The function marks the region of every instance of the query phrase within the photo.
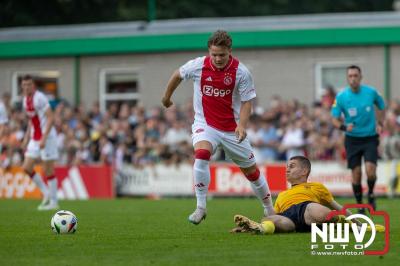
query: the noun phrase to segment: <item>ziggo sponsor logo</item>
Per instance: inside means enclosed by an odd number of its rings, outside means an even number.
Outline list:
[[[202,90],[204,95],[208,96],[219,97],[224,97],[230,94],[231,94],[232,90],[229,89],[227,90],[215,88],[211,86],[207,85],[204,85]]]

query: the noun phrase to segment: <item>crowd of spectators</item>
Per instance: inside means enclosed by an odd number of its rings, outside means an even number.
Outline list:
[[[132,106],[125,103],[109,105],[106,112],[101,113],[98,102],[88,108],[83,104],[76,107],[62,101],[54,107],[55,127],[58,134],[58,148],[60,156],[57,164],[72,165],[98,163],[111,164],[118,168],[126,162],[139,167],[160,162],[171,164],[192,161],[193,151],[191,140],[191,126],[194,114],[191,100],[180,106],[173,106],[168,109],[156,107],[146,109],[139,104]],[[253,146],[258,163],[265,163],[275,161],[283,161],[294,155],[306,155],[312,160],[332,160],[345,161],[344,134],[333,127],[331,123],[330,108],[335,96],[330,90],[320,101],[308,106],[295,100],[285,100],[275,95],[266,106],[257,105],[247,128],[248,136]],[[9,111],[9,123],[0,142],[2,162],[15,165],[21,164],[23,156],[22,141],[28,120],[22,109],[11,106],[9,99],[5,98],[4,101]],[[400,148],[400,101],[391,100],[386,111],[384,130],[381,135],[381,157],[389,159],[398,156]],[[223,151],[219,149],[213,157],[214,160],[226,160]]]

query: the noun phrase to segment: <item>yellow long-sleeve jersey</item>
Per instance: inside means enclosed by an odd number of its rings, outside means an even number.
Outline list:
[[[294,205],[307,201],[311,201],[325,205],[333,201],[333,196],[329,191],[323,184],[319,183],[302,183],[297,185],[296,185],[291,188],[280,193],[279,194],[275,202],[274,208],[276,213],[281,213],[285,211]]]

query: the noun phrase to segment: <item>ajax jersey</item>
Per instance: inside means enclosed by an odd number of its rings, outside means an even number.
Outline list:
[[[35,141],[40,141],[45,130],[47,122],[47,119],[45,114],[47,110],[50,106],[47,97],[43,93],[39,91],[35,91],[32,96],[25,96],[23,100],[23,106],[27,114],[31,121],[31,139]],[[49,131],[49,137],[56,136],[56,133],[54,127]]]
[[[250,100],[256,97],[255,90],[251,74],[247,68],[235,58],[231,57],[227,65],[224,69],[218,69],[212,65],[211,57],[207,56],[194,59],[181,66],[179,70],[181,77],[185,80],[193,79],[194,85],[194,92],[193,103],[195,114],[194,125],[207,125],[222,131],[231,132],[235,130],[239,117],[241,102]]]

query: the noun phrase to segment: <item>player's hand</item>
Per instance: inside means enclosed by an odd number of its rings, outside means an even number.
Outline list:
[[[163,97],[161,101],[164,107],[168,108],[169,107],[172,105],[173,105],[173,103],[170,99],[170,98]]]
[[[244,127],[243,127],[239,125],[238,125],[235,130],[235,133],[238,143],[240,143],[246,138],[247,134],[247,133]]]
[[[348,123],[346,130],[347,132],[351,132],[353,130],[354,126],[351,122],[349,125]]]
[[[39,143],[39,145],[40,149],[44,149],[45,148],[46,140],[47,139],[42,138]]]

